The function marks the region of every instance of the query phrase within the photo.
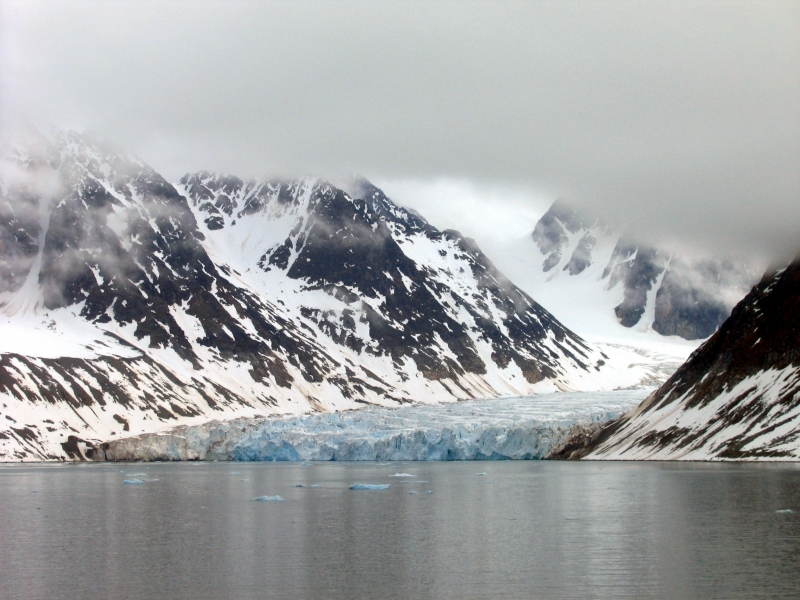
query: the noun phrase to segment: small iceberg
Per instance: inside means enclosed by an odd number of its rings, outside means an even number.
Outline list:
[[[279,495],[271,496],[265,495],[259,497],[253,498],[253,501],[264,502],[278,502],[285,500]]]
[[[308,487],[312,488],[319,488],[319,485],[317,484],[313,484]]]
[[[411,474],[405,473],[396,473],[392,475],[389,476],[392,477],[399,477],[397,478],[406,477],[416,477],[416,476]]]
[[[233,472],[230,472],[230,475],[241,475],[241,472],[236,472],[237,471]]]
[[[126,475],[130,477],[143,477],[149,475],[146,473],[127,473]]]
[[[307,487],[303,484],[296,484],[292,487],[299,488],[304,488]]]
[[[409,494],[412,495],[416,495],[419,493],[416,491],[410,491]]]
[[[352,490],[383,490],[389,488],[391,484],[366,484],[358,483],[350,486],[349,489]]]
[[[133,479],[129,480],[125,480],[124,479],[123,484],[143,484],[144,482],[143,480],[137,479]]]
[[[488,475],[484,472],[482,472],[474,474],[474,476],[484,476]]]
[[[774,512],[777,514],[791,514],[794,512],[790,509],[781,509]]]
[[[424,493],[429,494],[434,494],[434,491],[430,490],[428,490]]]

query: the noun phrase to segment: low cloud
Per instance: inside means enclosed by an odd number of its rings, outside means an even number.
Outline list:
[[[5,133],[25,122],[96,131],[139,154],[172,181],[188,171],[210,169],[240,176],[356,172],[387,185],[389,194],[421,212],[439,227],[509,231],[557,197],[591,208],[613,220],[634,222],[640,234],[661,244],[774,258],[796,252],[800,218],[800,9],[798,2],[507,2],[299,2],[3,2],[0,8],[0,125]]]

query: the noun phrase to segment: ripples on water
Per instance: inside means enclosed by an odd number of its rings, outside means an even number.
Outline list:
[[[436,598],[797,598],[800,587],[800,465],[617,463],[484,462],[480,463],[326,463],[313,465],[262,463],[109,464],[0,467],[0,598]],[[391,485],[385,490],[349,490],[355,483]],[[254,498],[280,495],[282,502],[253,502]],[[399,472],[417,477],[390,477]],[[135,478],[143,484],[122,484]]]

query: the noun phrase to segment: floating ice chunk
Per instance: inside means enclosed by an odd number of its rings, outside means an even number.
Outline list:
[[[386,462],[380,462],[379,461],[378,466],[391,466],[392,463]]]
[[[414,495],[416,495],[420,492],[414,491],[410,491],[409,494]]]
[[[774,512],[777,514],[791,514],[794,512],[790,509],[781,509]]]
[[[242,473],[240,472],[230,472],[231,475],[239,475]]]
[[[317,484],[313,484],[308,487],[312,488],[319,488],[319,485]]]
[[[303,484],[296,484],[292,487],[299,488],[304,488],[307,487]]]
[[[488,475],[484,472],[480,472],[480,473],[473,474],[476,476],[484,476]]]
[[[424,493],[428,494],[432,494],[435,493],[431,490],[428,490]]]
[[[305,462],[301,463],[301,466],[313,466],[313,463],[308,462]]]
[[[133,479],[129,480],[125,480],[124,479],[123,484],[142,484],[145,482],[142,480],[136,479]]]
[[[130,477],[143,477],[149,475],[146,473],[127,473],[126,475]]]
[[[280,495],[270,496],[265,495],[259,497],[253,498],[253,501],[264,502],[279,502],[285,500]]]
[[[32,493],[38,493],[38,490],[32,490],[31,494]]]
[[[366,484],[358,483],[350,486],[349,489],[352,490],[383,490],[389,488],[391,484]]]
[[[389,476],[392,477],[399,477],[397,478],[404,477],[416,477],[416,476],[411,474],[405,473],[396,473],[392,475]]]
[[[250,481],[250,479],[241,479],[241,481],[245,482]]]

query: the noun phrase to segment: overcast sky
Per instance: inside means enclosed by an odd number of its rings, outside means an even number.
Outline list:
[[[636,221],[643,237],[715,250],[777,255],[800,249],[800,2],[490,2],[44,2],[0,0],[0,120],[5,135],[23,122],[94,131],[132,150],[171,179],[198,168],[225,171],[245,177],[261,174],[362,174],[382,185],[397,200],[418,209],[440,228],[456,226],[475,236],[522,235],[556,196],[599,209],[610,218]]]

